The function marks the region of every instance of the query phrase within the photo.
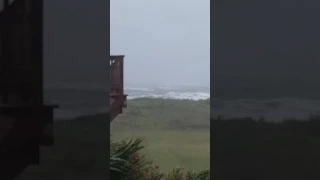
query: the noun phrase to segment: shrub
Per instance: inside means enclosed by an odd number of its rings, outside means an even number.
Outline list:
[[[115,142],[111,140],[110,149],[110,179],[115,180],[210,180],[210,170],[205,170],[200,172],[196,172],[192,171],[184,172],[184,169],[179,167],[172,169],[174,170],[166,175],[159,173],[159,166],[153,165],[153,162],[146,159],[145,155],[139,151],[146,147],[143,144],[143,138],[139,138],[132,140],[119,142]]]
[[[160,167],[154,166],[152,161],[147,161],[144,155],[140,153],[140,150],[146,147],[142,144],[144,139],[138,138],[137,139],[128,141],[130,142],[123,141],[120,143],[118,143],[111,141],[110,157],[114,158],[114,160],[119,160],[116,162],[110,160],[110,178],[116,180],[159,180],[164,176],[156,170]],[[112,165],[111,166],[111,162],[114,162]]]
[[[205,170],[198,172],[190,171],[184,172],[184,168],[178,167],[177,167],[173,169],[173,171],[165,176],[165,180],[210,180],[210,170]]]

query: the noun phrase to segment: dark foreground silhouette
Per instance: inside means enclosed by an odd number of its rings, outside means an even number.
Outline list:
[[[320,179],[320,117],[311,117],[308,121],[288,120],[278,123],[265,122],[263,119],[256,121],[251,118],[233,119],[227,119],[219,118],[211,119],[211,154],[212,158],[211,165],[211,169],[212,177],[217,180],[223,179],[268,180],[283,180]]]

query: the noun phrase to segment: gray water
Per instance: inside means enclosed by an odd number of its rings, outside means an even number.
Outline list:
[[[97,84],[86,84],[68,83],[66,84],[60,83],[56,84],[46,85],[44,92],[45,96],[45,101],[52,103],[57,104],[61,107],[55,110],[55,118],[60,119],[71,118],[84,115],[90,115],[100,113],[104,113],[108,112],[109,108],[109,92],[106,86],[101,85]],[[210,90],[209,86],[205,86],[187,85],[183,86],[161,85],[146,86],[144,85],[129,85],[125,87],[125,94],[127,94],[129,99],[133,99],[141,97],[160,98],[183,99],[197,100],[202,99],[206,99],[210,98]]]
[[[294,118],[303,119],[313,115],[320,115],[320,101],[304,98],[295,98],[290,97],[286,98],[275,98],[253,99],[247,98],[228,100],[220,100],[215,98],[211,98],[211,117],[215,117],[219,115],[226,117],[251,117],[258,118],[263,117],[268,120],[273,121],[279,121],[285,118]],[[109,112],[109,91],[105,86],[94,84],[73,84],[69,83],[66,85],[53,85],[45,87],[45,100],[52,103],[58,104],[61,107],[55,111],[55,119],[72,118],[78,116]],[[184,99],[198,100],[210,98],[210,90],[209,86],[205,86],[189,85],[183,86],[161,85],[157,86],[133,85],[132,84],[125,87],[125,93],[129,95],[127,99],[132,99],[140,97]]]
[[[233,118],[234,117],[252,117],[257,119],[262,117],[270,121],[280,121],[286,118],[305,119],[312,116],[320,115],[320,101],[316,100],[305,99],[295,98],[279,98],[275,99],[241,99],[224,101],[212,99],[211,104],[211,117],[221,116]]]

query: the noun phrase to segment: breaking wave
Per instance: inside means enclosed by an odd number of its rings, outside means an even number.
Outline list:
[[[181,93],[173,92],[167,92],[169,93],[161,94],[154,94],[136,95],[128,96],[128,99],[145,98],[155,98],[172,99],[180,99],[197,100],[205,100],[210,98],[210,94],[209,93],[197,92],[185,92]]]
[[[148,88],[144,88],[130,87],[125,87],[124,90],[127,91],[143,91],[150,92],[154,91],[154,89]]]

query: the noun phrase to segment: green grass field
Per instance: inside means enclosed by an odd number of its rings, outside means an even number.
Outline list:
[[[132,137],[143,137],[147,143],[145,152],[151,160],[154,160],[154,163],[160,166],[160,172],[167,172],[178,166],[184,167],[185,169],[196,170],[201,170],[209,168],[210,164],[210,111],[209,100],[198,101],[184,100],[154,99],[143,98],[129,101],[128,103],[128,107],[122,115],[121,115],[111,123],[111,133],[113,136],[114,140],[121,140]]]
[[[147,142],[146,147],[142,152],[146,154],[148,159],[153,160],[155,165],[160,165],[160,172],[164,173],[168,172],[177,166],[183,167],[187,170],[193,170],[198,171],[210,168],[210,136],[209,132],[201,131],[181,131],[177,130],[163,131],[157,130],[155,131],[138,131],[133,134],[129,132],[117,133],[113,133],[113,140],[121,140],[132,137],[144,137],[146,142]]]
[[[282,123],[272,123],[261,120],[257,121],[250,118],[223,119],[219,118],[209,120],[209,101],[168,100],[152,99],[137,99],[128,101],[128,107],[121,116],[114,120],[111,124],[112,140],[123,140],[134,137],[143,137],[148,145],[143,150],[150,160],[154,160],[154,164],[160,166],[160,172],[166,172],[171,171],[173,167],[179,166],[197,171],[209,168],[210,160],[210,138],[209,125],[212,124],[211,142],[213,146],[212,153],[213,162],[211,171],[213,179],[228,179],[267,180],[272,179],[277,180],[292,179],[320,179],[319,169],[320,165],[320,117],[315,117],[307,121],[286,121]],[[107,113],[93,116],[80,117],[73,120],[55,121],[55,143],[53,147],[43,148],[41,152],[41,166],[29,168],[18,180],[66,180],[75,179],[79,180],[96,179],[107,179],[106,170],[109,161],[107,151],[107,140],[110,136],[106,130],[109,124]]]
[[[114,120],[111,124],[111,130],[114,140],[123,140],[135,136],[142,137],[146,139],[147,146],[145,152],[150,160],[154,160],[156,165],[160,165],[160,172],[168,172],[174,167],[179,166],[189,169],[199,170],[209,168],[210,160],[210,134],[209,130],[210,122],[209,118],[210,114],[209,101],[168,100],[154,99],[136,99],[128,101],[128,107],[123,114]],[[55,139],[55,145],[51,147],[46,147],[41,149],[41,165],[37,166],[31,167],[20,176],[19,180],[58,180],[66,180],[75,179],[79,180],[96,179],[106,179],[107,177],[105,170],[109,161],[107,151],[107,140],[110,136],[106,130],[108,126],[108,114],[100,114],[98,115],[81,117],[70,120],[63,120],[55,121],[54,127]]]
[[[122,133],[124,128],[137,130],[140,129],[170,129],[174,130],[189,129],[203,129],[208,133],[210,126],[210,100],[202,100],[198,101],[186,100],[160,99],[154,99],[142,98],[128,101],[128,108],[124,110],[124,113],[115,119],[111,124],[111,130],[116,131],[120,129]]]

